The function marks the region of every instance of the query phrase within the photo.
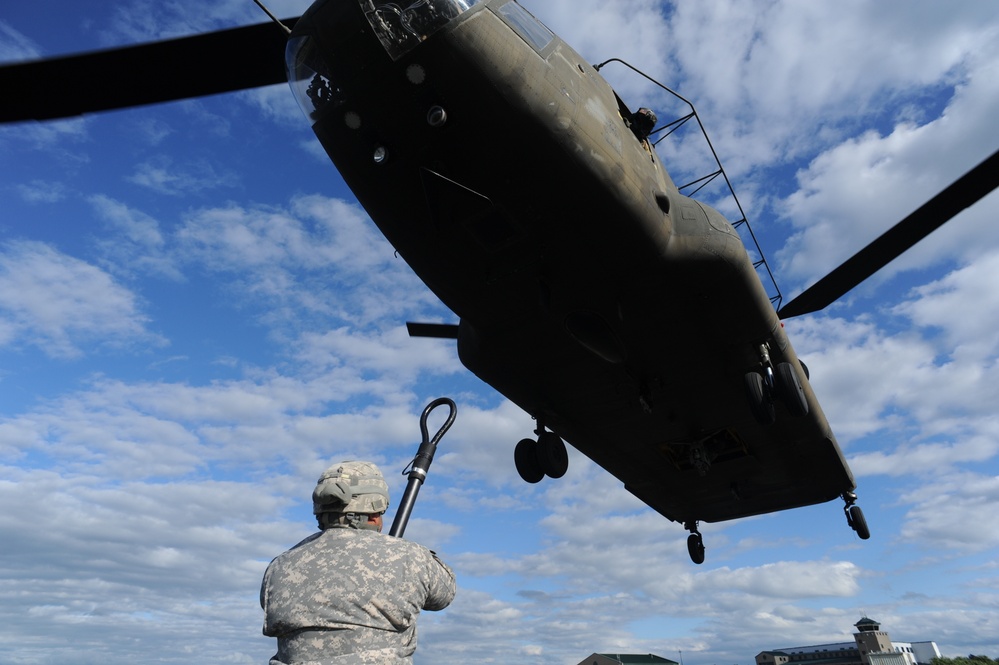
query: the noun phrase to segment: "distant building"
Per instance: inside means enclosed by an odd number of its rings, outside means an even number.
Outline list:
[[[675,661],[670,660],[651,654],[599,654],[595,653],[581,661],[578,665],[624,665],[641,664],[680,665]]]
[[[928,665],[934,657],[940,657],[941,653],[934,642],[892,642],[887,632],[881,630],[879,623],[865,616],[855,624],[854,642],[847,642],[788,648],[762,652],[756,656],[756,665]]]

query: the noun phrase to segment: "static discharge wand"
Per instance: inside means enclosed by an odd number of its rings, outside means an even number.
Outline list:
[[[441,397],[431,402],[423,411],[420,421],[422,441],[414,459],[403,471],[403,476],[408,474],[409,478],[407,486],[389,532],[389,536],[402,537],[407,525],[414,505],[420,489],[425,480],[434,456],[438,442],[451,426],[455,419],[457,411],[455,402],[448,397]],[[430,439],[426,422],[430,414],[435,408],[446,404],[449,408],[449,413],[447,419],[434,436]]]

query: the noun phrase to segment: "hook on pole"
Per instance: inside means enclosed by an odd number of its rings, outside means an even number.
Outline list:
[[[437,444],[454,422],[457,412],[457,408],[454,401],[446,397],[441,397],[431,402],[424,410],[420,419],[422,441],[415,457],[403,471],[403,475],[408,475],[409,480],[388,535],[402,537],[408,522],[420,488],[426,477],[436,451]],[[433,409],[446,404],[450,410],[447,419],[434,436],[430,438],[427,423],[428,418]]]

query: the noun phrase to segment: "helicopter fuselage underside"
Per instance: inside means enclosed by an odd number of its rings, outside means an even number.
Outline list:
[[[395,61],[384,52],[355,2],[327,2],[316,15],[314,33],[325,51],[336,95],[314,124],[315,132],[352,191],[393,246],[437,296],[460,317],[459,356],[467,368],[621,480],[630,491],[668,518],[680,522],[717,521],[828,501],[856,487],[850,471],[738,234],[718,211],[680,194],[653,149],[629,130],[626,110],[596,70],[556,36],[541,47],[525,39],[497,10],[504,1],[478,4]],[[746,401],[742,377],[760,369],[762,347],[774,365],[786,361],[798,370],[809,412],[794,418],[780,402],[773,425],[758,423]]]

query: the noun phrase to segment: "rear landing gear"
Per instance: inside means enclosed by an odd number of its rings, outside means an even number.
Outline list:
[[[703,538],[697,528],[697,521],[689,522],[684,526],[692,533],[688,536],[687,543],[688,553],[693,563],[700,565],[705,561],[705,548],[703,542]]]
[[[809,408],[807,401],[800,379],[793,365],[788,362],[780,362],[776,367],[776,387],[777,393],[793,417],[800,417],[808,414]]]
[[[535,440],[524,438],[515,446],[514,457],[515,463],[518,473],[524,481],[533,484],[540,482],[545,474],[541,467],[536,454],[537,443]]]
[[[865,540],[869,539],[871,534],[863,513],[860,507],[856,505],[857,495],[852,492],[845,492],[842,496],[846,504],[844,508],[848,524],[857,534],[861,540]]]
[[[776,419],[776,414],[772,391],[760,373],[753,371],[745,374],[744,379],[745,390],[750,409],[757,422],[765,426],[772,425]]]
[[[518,472],[524,481],[534,484],[539,482],[546,476],[553,478],[560,478],[566,473],[568,465],[568,457],[565,445],[561,438],[553,432],[545,431],[543,427],[539,427],[537,440],[523,438],[517,445],[514,452],[515,464]]]
[[[781,362],[774,366],[771,361],[767,344],[761,344],[758,348],[760,369],[748,372],[744,376],[744,385],[750,409],[757,422],[765,426],[772,425],[776,421],[775,399],[781,399],[791,416],[800,417],[808,414],[809,406],[798,372],[791,362]]]

